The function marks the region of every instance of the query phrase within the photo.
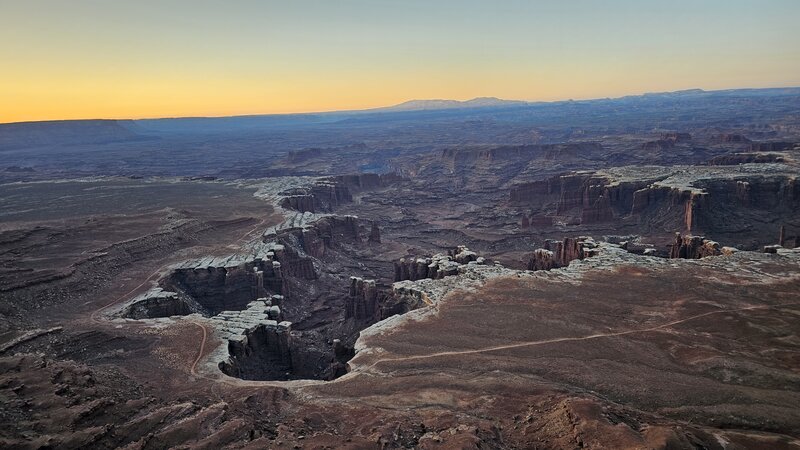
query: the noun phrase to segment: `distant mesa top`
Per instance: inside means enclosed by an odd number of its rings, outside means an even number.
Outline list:
[[[456,109],[491,107],[518,106],[528,105],[528,102],[516,100],[506,100],[493,97],[479,97],[470,100],[464,101],[442,99],[414,100],[407,101],[400,104],[388,107],[372,109],[371,111],[406,111],[429,110]]]

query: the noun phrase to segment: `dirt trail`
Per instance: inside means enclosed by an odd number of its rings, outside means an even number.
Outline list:
[[[190,369],[190,373],[193,375],[197,375],[196,371],[196,367],[199,362],[202,358],[207,340],[208,333],[205,326],[197,322],[192,321],[191,323],[199,327],[202,331],[202,337],[197,356],[194,361]]]
[[[461,355],[476,354],[518,348],[564,342],[581,341],[609,337],[623,336],[633,334],[659,331],[666,328],[700,318],[712,315],[760,309],[775,309],[788,306],[800,305],[800,301],[778,305],[760,305],[737,308],[712,311],[673,321],[652,327],[647,328],[608,333],[600,333],[578,337],[569,337],[532,341],[488,347],[479,349],[456,351],[449,351],[403,357],[379,359],[365,368],[368,369],[372,368],[381,363],[428,359],[439,357]]]

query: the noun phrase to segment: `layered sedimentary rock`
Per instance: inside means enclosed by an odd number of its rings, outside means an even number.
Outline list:
[[[366,190],[379,188],[400,180],[400,176],[393,174],[382,174],[360,173],[356,174],[319,178],[307,185],[293,188],[284,191],[279,194],[280,198],[279,205],[285,208],[301,212],[319,213],[324,212],[332,212],[336,207],[353,201],[353,193]]]
[[[176,292],[164,291],[162,288],[156,287],[143,294],[136,297],[121,311],[120,316],[133,319],[138,319],[167,317],[179,315],[187,315],[195,312],[199,312],[203,309],[186,298],[181,298]]]
[[[513,204],[555,204],[555,215],[560,216],[567,215],[573,210],[579,210],[580,223],[595,223],[612,221],[616,217],[630,214],[632,202],[636,191],[648,185],[651,180],[631,181],[616,183],[607,175],[588,172],[578,172],[569,174],[560,175],[543,180],[518,184],[510,189],[510,199]],[[527,218],[529,226],[546,226],[552,223],[552,217],[538,215]]]
[[[320,180],[310,186],[302,188],[296,188],[282,193],[283,198],[280,205],[285,208],[296,210],[300,212],[330,212],[337,206],[346,203],[352,202],[352,195],[347,186],[338,183],[334,181],[324,180]]]
[[[670,254],[670,258],[693,259],[698,259],[710,256],[717,256],[722,254],[722,250],[717,242],[708,240],[701,236],[683,235],[678,233],[674,242],[671,247]]]
[[[675,141],[667,139],[661,139],[653,141],[649,141],[642,144],[641,149],[645,151],[660,151],[672,149],[675,145]]]
[[[529,258],[526,269],[535,271],[538,270],[550,270],[558,267],[555,260],[555,256],[553,252],[542,248],[534,250],[533,255]]]
[[[457,274],[461,265],[473,262],[480,264],[484,262],[484,258],[478,257],[476,253],[471,251],[466,246],[460,246],[446,254],[436,254],[430,257],[420,258],[403,258],[399,261],[394,263],[394,281],[429,279],[438,279]]]
[[[568,266],[571,261],[578,259],[583,259],[594,255],[596,251],[597,245],[591,237],[568,238],[561,241],[549,240],[545,242],[544,248],[536,249],[530,257],[527,263],[527,270],[549,270],[555,268]]]
[[[379,315],[378,298],[378,291],[375,280],[366,280],[359,277],[350,277],[350,283],[349,293],[346,305],[345,318],[352,318],[360,322],[372,322],[376,321]]]
[[[227,341],[228,358],[219,363],[219,368],[226,374],[245,379],[288,379],[292,377],[293,369],[291,342],[291,323],[269,318],[275,314],[272,304],[266,299],[259,299],[248,304],[246,309],[239,311],[224,311],[214,317],[213,321],[219,324],[216,328],[223,339]]]
[[[538,144],[515,146],[505,146],[489,148],[449,148],[442,151],[441,158],[446,161],[454,168],[465,165],[471,165],[481,161],[506,161],[527,160],[535,158],[541,158],[550,160],[568,157],[577,157],[578,155],[603,151],[602,144],[595,142],[577,142],[575,143],[551,144]]]
[[[294,233],[300,241],[303,250],[308,254],[316,258],[323,258],[327,249],[333,248],[342,243],[355,244],[366,244],[370,242],[380,242],[380,233],[374,222],[360,219],[354,216],[326,216],[318,220],[311,226]]]
[[[735,243],[750,249],[773,241],[778,227],[770,224],[776,218],[782,222],[792,222],[800,218],[800,192],[795,169],[784,164],[766,163],[752,164],[746,163],[733,166],[620,167],[594,172],[575,172],[512,186],[509,193],[511,205],[529,207],[531,212],[523,212],[521,228],[545,228],[552,223],[571,225],[586,225],[622,222],[644,228],[645,232],[671,233],[677,231],[694,234],[716,232],[726,239],[735,233],[741,240]]]
[[[785,161],[784,155],[779,153],[733,153],[735,154],[721,155],[713,158],[708,161],[708,165],[734,165],[750,163],[780,163]]]
[[[752,142],[749,147],[750,151],[757,152],[780,152],[792,149],[799,144],[794,142],[776,141],[770,142]]]
[[[662,133],[660,137],[661,140],[668,140],[677,143],[682,143],[691,141],[692,137],[690,133],[680,132],[672,132],[670,133]]]
[[[737,133],[723,133],[712,136],[712,140],[719,143],[732,144],[748,144],[752,141],[745,136],[741,134]]]
[[[225,258],[209,258],[182,263],[175,267],[170,275],[161,281],[162,286],[172,291],[178,292],[181,297],[187,297],[203,307],[206,315],[212,315],[224,310],[244,309],[253,299],[265,296],[268,292],[278,294],[283,293],[283,269],[280,261],[286,255],[284,246],[275,244],[271,246],[259,256],[240,256],[236,255]]]
[[[694,227],[699,226],[698,210],[707,209],[708,198],[705,192],[698,189],[675,187],[666,185],[652,184],[634,192],[631,208],[631,215],[647,216],[658,218],[659,222],[677,229],[692,231]]]
[[[338,184],[346,186],[352,191],[357,192],[361,190],[374,189],[390,185],[399,181],[403,178],[398,175],[393,173],[382,174],[370,173],[359,173],[357,174],[342,175],[326,178],[329,180]]]

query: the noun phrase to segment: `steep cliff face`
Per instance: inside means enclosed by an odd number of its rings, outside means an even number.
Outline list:
[[[228,346],[227,358],[218,363],[224,373],[241,378],[256,380],[331,379],[347,372],[346,362],[359,331],[395,311],[382,305],[385,296],[373,281],[353,276],[349,288],[340,285],[343,269],[355,267],[354,255],[380,242],[380,231],[375,223],[352,216],[316,216],[313,221],[278,229],[264,236],[264,242],[255,243],[251,253],[187,261],[174,266],[170,274],[160,281],[161,287],[139,297],[120,312],[121,316],[138,319],[199,313],[215,324]],[[459,259],[470,259],[469,252],[460,252]],[[292,323],[298,323],[297,330],[292,330]]]
[[[511,187],[509,195],[511,206],[531,208],[523,213],[520,222],[521,228],[551,228],[553,224],[582,225],[621,223],[637,228],[639,234],[661,234],[679,231],[685,233],[713,235],[715,239],[727,241],[731,238],[738,238],[731,244],[743,248],[753,248],[775,242],[779,225],[795,223],[800,216],[800,195],[796,178],[783,164],[746,164],[734,166],[703,167],[695,166],[624,168],[594,172],[574,172]],[[792,228],[792,237],[797,232]]]
[[[484,162],[492,162],[527,161],[533,159],[544,159],[549,160],[575,158],[579,155],[603,151],[601,143],[591,142],[577,143],[551,144],[539,144],[515,146],[505,146],[489,148],[453,148],[442,150],[441,159],[448,164],[450,168],[455,169],[471,167]]]
[[[333,349],[327,345],[320,345],[317,335],[292,330],[292,323],[281,319],[282,313],[279,304],[284,301],[283,297],[274,295],[269,298],[262,298],[249,303],[246,309],[237,311],[225,311],[211,318],[223,340],[227,341],[227,357],[219,362],[218,366],[223,373],[243,379],[256,380],[332,379],[346,372],[346,348]]]
[[[671,132],[669,133],[662,133],[660,137],[661,140],[666,140],[671,141],[675,143],[684,143],[692,141],[692,136],[690,133],[680,132]]]
[[[651,180],[616,182],[607,176],[583,172],[554,176],[544,180],[514,185],[510,191],[511,203],[517,205],[540,205],[555,204],[555,216],[574,216],[579,219],[579,223],[587,224],[613,221],[616,218],[629,215],[633,207],[636,192],[648,185]],[[527,217],[527,226],[547,225],[553,220],[542,215]]]
[[[300,212],[318,213],[323,212],[332,212],[337,206],[353,202],[353,194],[365,190],[376,189],[400,181],[402,178],[394,174],[378,174],[364,173],[320,178],[310,185],[286,190],[280,193],[280,206]]]
[[[747,137],[742,134],[738,133],[722,133],[712,136],[711,140],[718,143],[731,144],[749,144],[752,142]]]
[[[244,309],[248,303],[269,293],[282,294],[284,283],[282,267],[280,261],[285,255],[283,246],[275,246],[273,251],[267,253],[264,258],[211,258],[207,260],[194,261],[175,268],[167,277],[161,280],[160,285],[166,290],[176,292],[178,297],[186,303],[199,305],[201,310],[192,312],[201,312],[206,315],[214,315],[225,310],[237,310]]]
[[[749,147],[750,151],[757,152],[780,152],[793,149],[799,144],[795,142],[775,141],[771,142],[752,142]]]
[[[449,250],[447,254],[437,254],[430,257],[402,259],[394,264],[394,281],[429,279],[437,279],[458,274],[460,266],[474,262],[478,264],[484,264],[484,258],[478,257],[477,253],[470,251],[466,246],[460,246],[455,249]]]
[[[697,208],[694,212],[695,223],[699,224],[695,229],[707,234],[712,234],[715,239],[728,242],[737,247],[748,249],[778,242],[779,226],[788,224],[787,235],[797,235],[797,229],[794,225],[800,217],[800,184],[795,177],[779,176],[752,176],[733,179],[718,179],[702,180],[697,183],[707,194],[704,208]]]
[[[534,251],[527,263],[527,270],[537,271],[538,270],[550,270],[559,267],[555,260],[555,255],[552,251],[542,248],[534,250]]]
[[[366,245],[370,243],[380,243],[380,232],[375,223],[371,221],[360,219],[354,216],[325,216],[316,221],[313,226],[302,229],[293,233],[299,241],[303,251],[309,255],[319,259],[324,258],[327,250],[346,244]]]
[[[541,144],[489,147],[461,147],[447,148],[435,156],[425,156],[420,159],[403,163],[409,172],[421,177],[429,178],[434,183],[455,184],[461,188],[472,187],[481,190],[491,186],[498,186],[527,171],[538,172],[543,166],[562,165],[569,167],[576,166],[587,158],[598,158],[605,151],[600,143],[594,142],[577,142],[558,144]]]
[[[346,304],[345,319],[353,318],[358,322],[365,322],[372,323],[378,320],[380,315],[380,311],[378,301],[378,291],[375,280],[368,280],[358,277],[350,277],[350,283],[349,295]]]
[[[291,327],[288,322],[256,325],[253,329],[245,330],[243,334],[228,339],[228,350],[229,358],[219,363],[220,370],[225,374],[239,378],[257,380],[288,380],[296,377],[301,378],[303,374],[298,374],[293,365],[292,338],[290,331]]]
[[[567,237],[560,241],[553,240],[549,240],[545,242],[544,248],[536,249],[529,258],[527,264],[527,270],[548,270],[556,268],[568,266],[571,261],[578,259],[583,259],[594,255],[598,245],[589,237],[585,237],[571,238]]]
[[[282,207],[295,210],[301,212],[329,212],[339,205],[352,202],[352,195],[348,187],[333,180],[320,180],[309,187],[292,189],[283,193],[283,198],[280,204]]]
[[[666,230],[671,229],[689,232],[701,226],[703,216],[702,212],[708,208],[708,197],[706,193],[696,189],[686,188],[679,188],[661,185],[650,185],[634,192],[631,208],[631,214],[639,216],[640,220],[651,224],[656,227]]]
[[[360,173],[330,177],[326,179],[336,184],[345,186],[353,192],[357,192],[363,190],[377,189],[377,188],[389,186],[395,183],[402,181],[402,177],[394,173],[379,174],[373,173]]]
[[[156,318],[186,315],[196,312],[202,312],[203,308],[198,305],[185,296],[180,296],[175,292],[165,291],[160,288],[155,288],[139,296],[122,310],[120,314],[124,318],[137,319]]]
[[[721,155],[713,158],[708,161],[708,165],[732,165],[756,163],[758,164],[771,163],[781,163],[785,161],[784,156],[779,153],[754,153],[737,153],[725,155]]]
[[[678,233],[674,242],[671,247],[670,254],[670,258],[693,259],[698,259],[710,256],[717,256],[722,254],[722,250],[717,242],[708,240],[701,236],[683,235]]]

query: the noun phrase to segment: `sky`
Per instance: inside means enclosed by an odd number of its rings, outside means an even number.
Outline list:
[[[694,88],[713,89],[800,86],[800,0],[482,0],[281,0],[127,0],[0,0],[0,122],[89,118],[125,118],[234,115],[360,109],[396,104],[412,99],[442,98],[463,100],[484,96],[536,101],[597,98]]]

